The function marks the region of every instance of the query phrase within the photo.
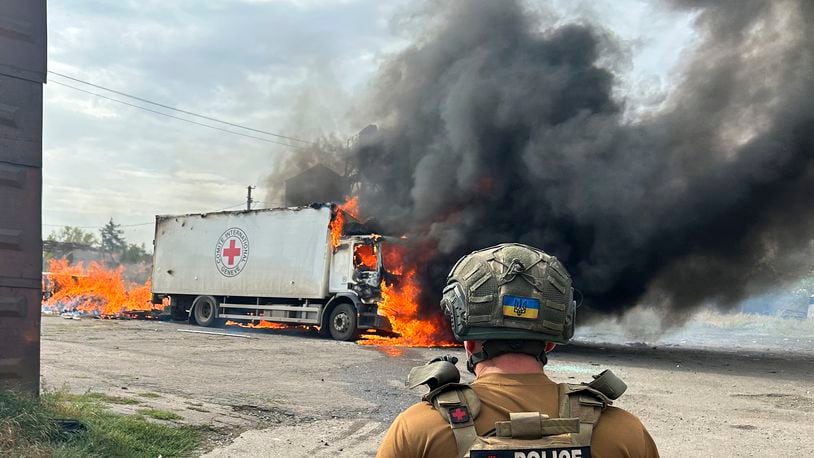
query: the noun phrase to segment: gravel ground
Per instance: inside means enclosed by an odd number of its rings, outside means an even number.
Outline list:
[[[249,330],[229,328],[218,331],[243,335],[239,338],[177,331],[204,329],[182,324],[144,321],[70,320],[44,316],[42,330],[42,376],[45,389],[64,389],[74,392],[94,391],[137,400],[138,404],[114,404],[111,408],[128,413],[149,407],[172,411],[183,417],[179,422],[208,426],[211,434],[201,454],[208,457],[276,456],[316,456],[347,457],[372,456],[389,423],[399,411],[417,401],[421,393],[403,388],[408,369],[442,353],[464,356],[460,349],[382,349],[318,338],[306,330]],[[689,348],[674,344],[663,346],[642,343],[598,344],[582,341],[555,351],[546,370],[555,381],[585,381],[603,368],[612,368],[631,387],[617,404],[639,416],[653,435],[663,456],[707,456],[717,451],[727,456],[802,456],[814,449],[814,350],[799,349],[793,353]]]

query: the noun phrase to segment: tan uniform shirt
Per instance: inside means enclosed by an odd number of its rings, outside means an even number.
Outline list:
[[[558,416],[558,387],[545,374],[490,374],[482,375],[471,385],[481,400],[482,405],[480,413],[475,422],[476,432],[481,435],[494,428],[495,422],[508,420],[510,412],[539,411],[553,418]],[[387,433],[377,455],[382,458],[457,457],[457,445],[449,425],[429,403],[421,402],[410,407],[396,418]],[[639,457],[659,457],[654,441],[637,417],[621,409],[609,407],[602,414],[594,429],[591,444],[591,457],[596,458]]]

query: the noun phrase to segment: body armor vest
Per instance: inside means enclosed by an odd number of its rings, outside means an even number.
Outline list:
[[[591,458],[590,448],[593,429],[603,410],[626,390],[626,385],[608,369],[597,375],[590,384],[558,384],[559,402],[559,418],[551,418],[539,412],[512,412],[508,421],[498,421],[493,429],[483,436],[478,436],[473,422],[480,413],[480,401],[476,393],[469,385],[460,383],[460,375],[451,358],[445,357],[412,369],[406,384],[412,388],[426,384],[431,391],[421,398],[431,403],[436,411],[449,423],[457,444],[458,458]]]

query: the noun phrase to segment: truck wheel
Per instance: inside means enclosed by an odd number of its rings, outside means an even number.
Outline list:
[[[213,297],[209,296],[199,296],[194,301],[192,306],[193,308],[193,318],[196,324],[200,326],[212,326],[215,324],[217,315],[217,303]]]
[[[328,325],[331,335],[335,340],[344,341],[349,341],[354,340],[357,334],[357,315],[355,309],[351,304],[343,303],[336,306],[331,313]]]
[[[321,337],[326,338],[331,337],[330,329],[330,325],[322,325],[318,330],[318,335]]]

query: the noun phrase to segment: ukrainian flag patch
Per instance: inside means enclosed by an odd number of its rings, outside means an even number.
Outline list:
[[[533,298],[509,295],[503,295],[502,300],[503,316],[528,319],[535,319],[539,317],[540,304],[540,300]]]

